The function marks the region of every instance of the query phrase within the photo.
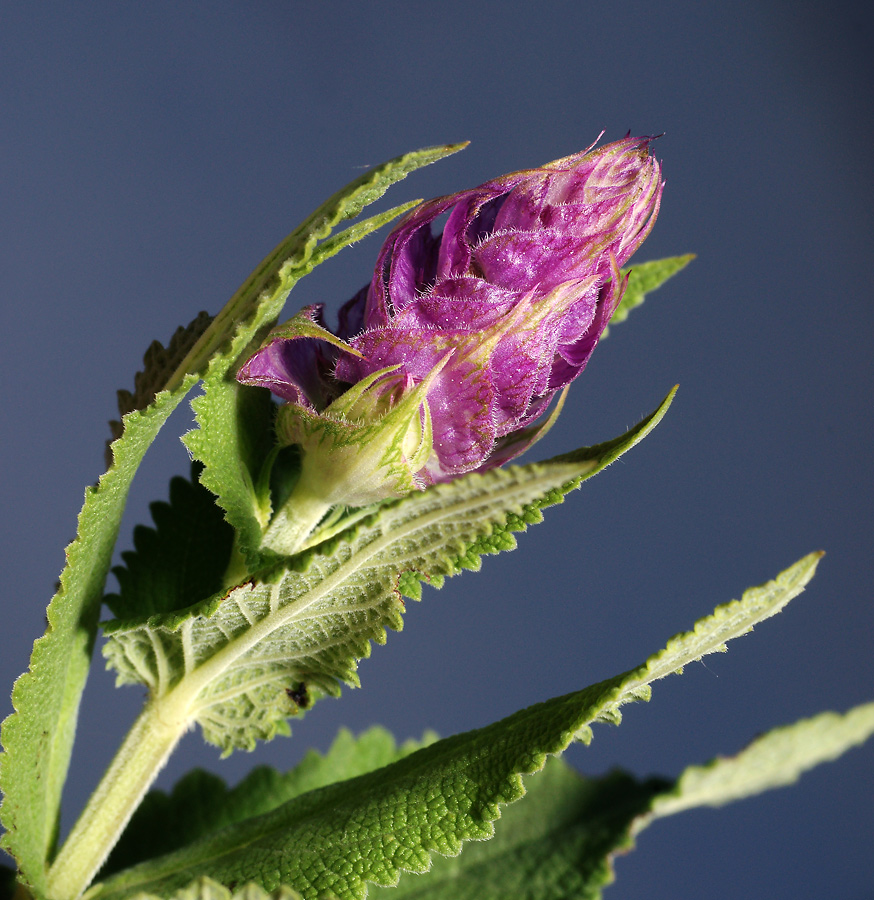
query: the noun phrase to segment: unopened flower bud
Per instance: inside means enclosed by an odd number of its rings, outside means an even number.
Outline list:
[[[342,308],[336,334],[325,328],[320,307],[308,308],[280,330],[239,372],[241,382],[266,386],[289,402],[280,415],[280,434],[304,447],[304,466],[323,479],[332,502],[354,505],[498,465],[526,450],[544,431],[542,417],[554,396],[582,373],[627,284],[619,270],[648,235],[657,215],[663,186],[658,162],[649,153],[650,138],[627,138],[528,170],[509,174],[473,189],[423,203],[404,218],[383,244],[371,283]],[[377,428],[395,455],[363,449],[362,437],[368,428]],[[449,213],[442,234],[432,234],[433,221]],[[346,479],[337,473],[346,466],[357,474]]]

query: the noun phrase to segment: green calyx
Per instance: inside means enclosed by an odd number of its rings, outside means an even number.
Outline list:
[[[307,544],[307,539],[329,510],[336,507],[366,507],[384,500],[403,497],[426,486],[419,474],[431,456],[433,445],[432,423],[427,400],[428,391],[451,354],[447,354],[421,383],[414,385],[409,377],[398,372],[399,365],[377,371],[351,387],[321,413],[293,404],[281,407],[277,421],[277,434],[280,445],[298,444],[302,449],[302,465],[300,479],[285,505],[277,512],[264,535],[261,547],[283,555],[290,555]]]

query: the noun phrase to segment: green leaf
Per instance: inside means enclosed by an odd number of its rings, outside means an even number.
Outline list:
[[[806,771],[824,762],[833,761],[850,749],[861,744],[874,734],[874,702],[858,706],[843,714],[827,712],[770,731],[759,737],[733,758],[718,758],[703,766],[692,766],[684,771],[673,790],[663,795],[653,804],[652,813],[640,827],[655,819],[696,807],[707,806],[716,807],[775,788],[791,785]]]
[[[257,564],[257,549],[271,512],[269,504],[259,490],[259,476],[273,443],[272,427],[272,403],[269,392],[241,385],[226,376],[229,361],[217,356],[204,383],[204,392],[191,403],[200,426],[182,439],[194,458],[205,465],[200,482],[213,493],[236,533],[237,546],[243,554]],[[248,426],[259,419],[258,425],[254,429]]]
[[[233,533],[215,503],[213,495],[195,480],[201,466],[193,463],[191,480],[177,476],[170,481],[169,502],[154,502],[150,507],[155,527],[137,526],[133,533],[134,550],[121,553],[124,565],[112,569],[119,582],[119,594],[106,594],[105,602],[115,615],[128,617],[174,611],[190,606],[194,601],[206,598],[220,590],[232,547]]]
[[[636,264],[622,270],[622,274],[630,277],[622,299],[610,320],[610,326],[625,322],[631,311],[643,303],[647,294],[655,290],[684,268],[696,257],[694,253]],[[609,332],[609,327],[603,331],[602,337],[606,337]]]
[[[174,892],[168,900],[304,900],[298,893],[286,888],[281,888],[272,892],[266,892],[256,885],[248,884],[241,887],[234,887],[233,891],[228,889],[207,877],[203,877],[189,885]],[[144,893],[137,895],[136,900],[156,900],[153,895]],[[331,896],[325,895],[321,900],[333,900]]]
[[[345,246],[365,236],[416,204],[408,203],[356,224],[326,241],[338,222],[356,217],[364,207],[378,199],[394,183],[416,169],[462,149],[463,145],[447,145],[409,153],[369,171],[333,196],[266,257],[213,324],[220,329],[222,317],[227,314],[245,322],[229,346],[218,351],[218,344],[204,334],[205,346],[213,349],[201,396],[192,403],[198,426],[183,439],[191,454],[206,466],[201,482],[213,492],[237,534],[238,548],[248,561],[250,571],[264,564],[257,550],[271,510],[256,488],[267,451],[262,440],[255,439],[260,451],[253,454],[250,429],[246,428],[250,404],[264,404],[269,394],[240,386],[233,378],[233,371],[243,356],[253,350],[252,342],[260,343],[264,329],[276,320],[290,291],[301,278]]]
[[[560,502],[563,496],[640,441],[662,418],[673,396],[673,391],[655,413],[618,439],[546,462],[474,474],[411,496],[384,508],[334,539],[282,563],[228,592],[183,612],[130,621],[115,621],[104,625],[110,639],[103,651],[121,683],[144,683],[150,688],[151,704],[165,702],[200,724],[205,738],[228,753],[237,748],[251,749],[257,740],[289,732],[287,718],[324,693],[337,694],[339,681],[357,685],[357,660],[370,654],[370,641],[385,642],[387,628],[402,628],[401,589],[418,600],[418,579],[439,587],[445,577],[479,566],[479,556],[514,547],[513,533],[543,519],[540,508]]]
[[[165,896],[204,873],[226,885],[252,880],[269,891],[284,883],[310,897],[330,890],[342,898],[363,898],[369,882],[385,886],[396,884],[403,871],[424,872],[430,868],[432,852],[457,856],[464,841],[491,838],[501,805],[515,801],[525,794],[521,776],[541,770],[548,755],[560,754],[574,739],[589,741],[593,722],[619,722],[619,708],[627,702],[649,698],[649,684],[710,652],[724,650],[726,641],[750,631],[755,624],[775,614],[802,590],[813,574],[820,554],[811,554],[764,586],[746,591],[740,601],[732,601],[698,622],[691,631],[677,636],[642,666],[584,690],[538,704],[485,728],[442,740],[386,768],[305,794],[266,814],[235,825],[169,855],[125,871],[92,890],[92,899],[122,898],[141,890]]]
[[[338,233],[327,238],[315,247],[310,262],[313,267],[322,263],[345,247],[356,243],[400,216],[410,211],[420,204],[422,200],[415,200],[400,205],[356,223]],[[462,145],[456,145],[456,149],[461,149]]]
[[[0,762],[0,788],[5,792],[0,817],[7,830],[1,845],[16,858],[27,882],[38,895],[46,888],[46,864],[54,851],[61,792],[69,762],[79,702],[87,674],[103,588],[129,486],[143,456],[166,418],[193,386],[199,373],[218,352],[224,364],[236,360],[259,332],[275,319],[292,284],[321,258],[315,252],[318,241],[324,239],[339,221],[356,216],[364,206],[381,196],[389,186],[415,169],[462,148],[448,145],[407,154],[366,173],[328,200],[267,257],[209,325],[203,316],[173,337],[166,351],[156,344],[147,352],[145,370],[135,382],[135,394],[119,397],[121,406],[137,408],[123,417],[123,434],[112,446],[113,462],[96,487],[87,490],[76,539],[67,550],[68,562],[60,580],[60,589],[47,610],[49,629],[35,644],[29,671],[17,680],[13,693],[14,712],[3,724],[2,739],[5,752]],[[375,220],[347,233],[350,241],[368,227],[378,227]]]
[[[368,205],[380,198],[390,186],[416,170],[464,148],[467,142],[437,146],[407,153],[367,171],[336,193],[319,207],[265,257],[212,322],[168,381],[166,387],[171,389],[184,372],[201,371],[217,352],[235,361],[252,336],[266,323],[277,317],[291,288],[333,249],[330,245],[316,252],[318,243],[325,240],[340,221],[354,218]],[[399,207],[356,228],[373,230],[386,223],[384,217],[407,207]],[[227,347],[228,338],[236,332],[242,339]],[[347,242],[358,239],[359,233],[354,226]]]
[[[643,783],[620,771],[598,779],[584,779],[557,758],[550,759],[542,772],[525,780],[525,801],[506,808],[497,824],[493,840],[468,844],[459,857],[436,857],[429,872],[415,877],[402,877],[397,889],[371,887],[367,896],[379,897],[391,889],[394,897],[421,900],[561,900],[572,898],[599,899],[602,888],[613,881],[612,857],[633,848],[633,837],[658,818],[701,806],[716,806],[795,782],[803,771],[836,758],[874,734],[874,703],[855,708],[844,715],[829,712],[766,733],[733,758],[720,758],[704,766],[689,766],[676,782],[652,778]]]
[[[263,814],[300,795],[334,782],[350,779],[390,764],[433,742],[437,737],[428,733],[420,742],[408,741],[399,746],[387,730],[375,726],[357,738],[347,730],[341,730],[325,756],[311,749],[296,767],[284,774],[265,766],[255,768],[235,787],[229,789],[220,777],[199,769],[190,772],[177,783],[170,795],[160,791],[151,791],[137,810],[101,872],[103,878],[132,865],[179,848],[195,840],[254,816]]]
[[[633,821],[648,811],[654,797],[673,785],[670,781],[655,778],[642,782],[623,772],[614,772],[601,779],[585,779],[558,758],[550,758],[541,772],[525,778],[526,793],[523,801],[504,808],[491,840],[467,843],[460,855],[453,857],[434,856],[428,873],[402,876],[396,888],[370,887],[367,897],[430,900],[595,900],[601,896],[601,888],[613,881],[611,855],[630,846]]]
[[[164,422],[197,380],[190,375],[172,392],[159,394],[147,409],[124,416],[124,436],[112,445],[114,462],[95,487],[88,488],[79,518],[77,536],[67,549],[67,564],[60,577],[60,588],[47,609],[48,629],[35,643],[29,670],[16,681],[12,696],[15,712],[4,721],[2,729],[3,754],[0,758],[0,787],[4,795],[0,816],[7,831],[0,843],[17,860],[24,878],[37,894],[45,890],[45,864],[53,853],[62,789],[70,758],[80,698],[88,672],[103,588],[130,485],[143,456]]]

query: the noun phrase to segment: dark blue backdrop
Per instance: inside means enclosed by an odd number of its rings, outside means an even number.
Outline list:
[[[214,313],[270,247],[327,195],[368,166],[418,146],[470,138],[470,150],[416,175],[391,193],[393,202],[447,192],[579,150],[599,134],[664,133],[656,148],[667,178],[663,212],[640,258],[695,251],[699,259],[600,346],[557,427],[534,454],[542,457],[614,436],[651,409],[675,381],[681,392],[666,421],[644,444],[546,517],[513,554],[491,559],[410,608],[405,629],[360,666],[364,689],[322,704],[285,739],[222,763],[197,735],[186,739],[159,783],[166,787],[193,764],[206,764],[235,781],[256,760],[291,766],[311,744],[324,749],[342,722],[357,730],[380,721],[404,738],[431,726],[444,734],[479,726],[533,702],[583,686],[636,664],[699,616],[817,547],[829,551],[812,588],[786,611],[720,656],[656,686],[651,704],[628,709],[621,729],[598,727],[593,747],[568,755],[579,769],[597,774],[618,763],[640,773],[677,773],[683,765],[734,750],[769,726],[874,698],[872,578],[871,355],[871,20],[853,5],[786,2],[489,2],[153,3],[5,4],[0,35],[0,215],[4,345],[2,473],[4,646],[0,666],[4,685],[24,669],[88,483],[98,476],[116,387],[128,387],[146,346],[205,308]],[[872,896],[873,745],[809,774],[799,786],[724,809],[687,814],[656,825],[617,866],[616,898]],[[65,823],[69,825],[141,702],[139,689],[114,690],[98,659],[83,710]],[[173,418],[136,484],[122,541],[188,460],[176,437],[191,421],[187,409]],[[368,279],[378,243],[375,238],[345,252],[302,284],[291,303],[341,302]]]

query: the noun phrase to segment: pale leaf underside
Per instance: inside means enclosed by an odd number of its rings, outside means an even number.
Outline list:
[[[337,692],[339,682],[357,684],[356,661],[369,655],[370,641],[385,642],[387,628],[402,628],[403,592],[418,599],[418,579],[439,587],[443,578],[479,565],[479,555],[514,547],[513,533],[542,518],[540,508],[560,501],[563,495],[641,440],[663,416],[672,394],[655,413],[619,439],[547,462],[477,473],[414,495],[384,508],[343,535],[290,562],[295,567],[280,567],[192,609],[142,622],[113,622],[105,626],[110,638],[104,652],[122,683],[146,683],[153,701],[184,690],[191,717],[201,725],[205,738],[229,752],[288,731],[287,719],[299,705],[292,696],[304,685],[308,694]]]
[[[458,855],[465,840],[491,838],[501,805],[515,801],[524,794],[521,776],[542,769],[547,756],[561,753],[574,738],[588,741],[595,721],[618,722],[622,704],[648,697],[650,682],[671,673],[707,653],[722,650],[726,641],[748,632],[757,623],[779,612],[813,575],[820,554],[811,554],[764,586],[746,591],[742,599],[725,605],[670,642],[641,667],[586,689],[533,706],[489,727],[440,741],[384,769],[305,794],[266,814],[211,835],[179,851],[120,873],[95,890],[95,898],[124,897],[141,891],[166,896],[206,873],[228,887],[252,880],[268,891],[287,884],[309,898],[332,892],[343,898],[363,898],[368,884],[395,885],[403,872],[427,872],[433,854]]]

